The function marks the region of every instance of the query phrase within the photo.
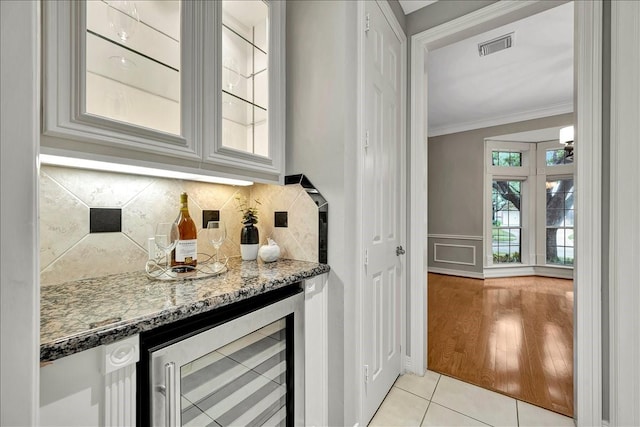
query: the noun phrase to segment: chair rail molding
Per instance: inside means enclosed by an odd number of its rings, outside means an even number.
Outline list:
[[[427,237],[429,238],[440,239],[463,240],[470,240],[483,241],[483,236],[464,235],[442,234],[428,234]]]

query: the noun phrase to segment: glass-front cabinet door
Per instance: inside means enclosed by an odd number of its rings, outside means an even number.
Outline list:
[[[201,157],[200,141],[196,139],[199,107],[195,95],[202,83],[195,77],[198,33],[194,30],[201,27],[192,20],[198,13],[199,2],[172,0],[147,0],[143,1],[109,0],[63,1],[43,1],[43,45],[44,57],[43,90],[44,115],[43,144],[46,152],[50,147],[92,153],[92,143],[118,150],[126,149],[196,159]],[[74,147],[68,140],[78,141]],[[117,153],[122,159],[127,154]]]
[[[181,135],[180,93],[181,89],[180,69],[181,1],[109,1],[91,0],[86,3],[85,75],[84,99],[86,113],[174,135]]]
[[[104,155],[117,156],[122,162],[157,161],[165,167],[175,165],[194,172],[252,177],[265,181],[281,181],[284,153],[284,2],[255,0],[194,1],[180,0],[61,0],[43,2],[43,153],[86,156]]]
[[[268,66],[268,6],[260,0],[243,2],[222,1],[222,91],[222,146],[267,157],[268,153]]]
[[[217,90],[220,95],[217,106],[221,112],[218,116],[217,129],[209,128],[210,132],[217,134],[216,143],[211,146],[208,159],[216,162],[242,164],[257,171],[271,174],[282,169],[284,154],[284,54],[283,50],[284,36],[284,2],[256,0],[224,0],[215,3],[219,32],[210,37],[216,40],[215,61],[218,65]],[[205,117],[211,117],[214,113],[212,109],[205,113]]]

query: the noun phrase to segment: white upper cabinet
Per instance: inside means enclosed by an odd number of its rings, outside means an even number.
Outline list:
[[[115,158],[120,162],[183,170],[211,175],[232,176],[262,181],[279,182],[282,176],[284,155],[284,2],[255,0],[202,2],[174,0],[116,1],[89,0],[85,1],[43,1],[43,50],[44,54],[43,89],[44,111],[42,153],[91,158]]]
[[[285,10],[283,1],[245,0],[241,1],[226,0],[216,3],[216,34],[209,34],[208,39],[214,39],[216,47],[213,51],[218,72],[214,88],[218,96],[209,98],[216,101],[215,105],[205,104],[206,134],[215,135],[215,144],[210,144],[205,160],[223,164],[242,164],[263,172],[272,173],[283,169],[285,123],[284,64]],[[210,94],[213,89],[209,88],[205,91]]]

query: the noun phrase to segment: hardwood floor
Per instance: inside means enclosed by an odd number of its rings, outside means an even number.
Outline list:
[[[434,274],[429,274],[428,291],[428,369],[516,398],[571,417],[573,412],[573,281],[541,277],[524,277],[481,280]]]

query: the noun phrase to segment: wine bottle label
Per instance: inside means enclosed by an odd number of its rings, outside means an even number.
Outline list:
[[[197,260],[197,239],[191,240],[179,240],[175,249],[175,261],[178,262],[190,263],[191,262]]]

